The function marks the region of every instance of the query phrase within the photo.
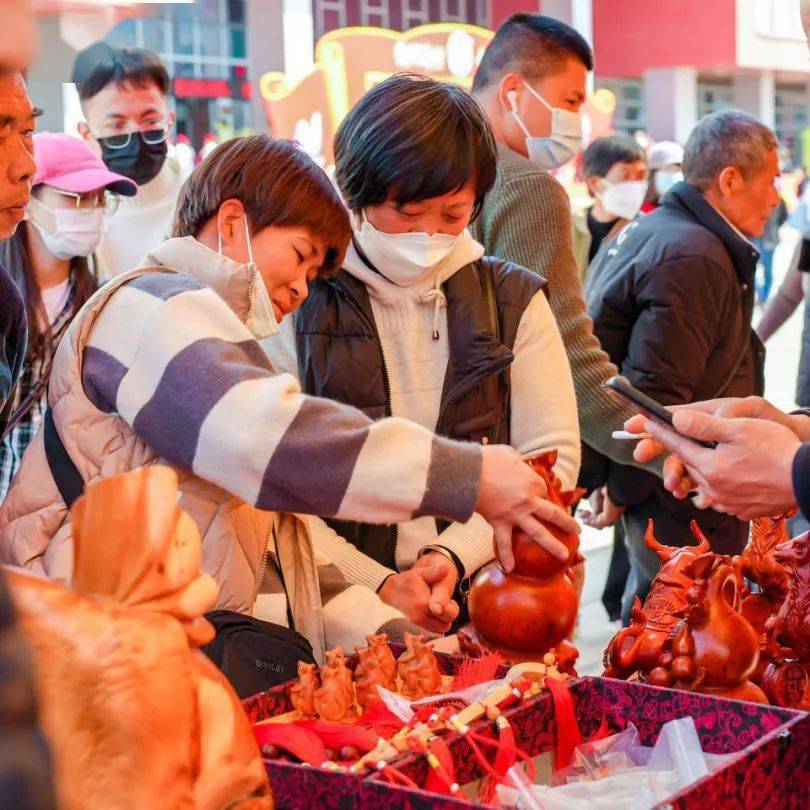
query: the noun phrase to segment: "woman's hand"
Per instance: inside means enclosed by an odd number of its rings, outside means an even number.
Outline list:
[[[420,557],[410,570],[388,577],[379,590],[379,596],[386,603],[398,609],[412,622],[433,633],[446,633],[459,613],[459,605],[452,599],[457,573],[454,563],[440,552],[431,552]]]
[[[483,462],[476,510],[493,526],[499,556],[502,566],[507,573],[513,569],[512,532],[516,526],[551,554],[560,559],[568,559],[568,550],[540,521],[551,523],[567,534],[579,534],[580,529],[575,519],[562,508],[546,500],[547,491],[545,483],[523,460],[515,449],[507,446],[488,446],[483,448]]]

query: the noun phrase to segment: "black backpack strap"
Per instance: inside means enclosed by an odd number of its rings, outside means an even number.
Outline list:
[[[51,408],[49,406],[45,413],[43,423],[45,453],[51,473],[62,498],[69,510],[76,500],[83,494],[84,482],[81,475],[69,455],[56,429]]]
[[[288,623],[288,627],[295,633],[296,629],[288,592],[281,564],[277,535],[274,523],[271,523],[271,527],[275,550],[276,568],[284,592],[286,603],[286,608]]]

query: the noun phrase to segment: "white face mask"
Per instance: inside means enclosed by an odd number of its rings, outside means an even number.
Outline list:
[[[529,84],[525,84],[526,89],[551,112],[551,131],[547,138],[532,136],[516,109],[516,100],[513,104],[512,113],[526,137],[526,143],[529,159],[538,166],[546,170],[556,169],[568,162],[580,151],[583,138],[581,113],[553,107],[533,88]]]
[[[669,171],[659,170],[656,174],[654,180],[655,188],[658,194],[662,196],[677,183],[683,181],[683,174],[679,171]]]
[[[246,214],[244,220],[246,241],[248,256],[248,262],[244,265],[245,269],[250,275],[251,299],[245,322],[246,327],[257,340],[261,340],[276,334],[280,331],[273,307],[272,301],[267,290],[263,277],[256,264],[253,257],[252,244]],[[234,263],[232,259],[224,255],[222,247],[222,236],[218,229],[218,252],[227,262]]]
[[[361,223],[354,231],[357,242],[361,250],[377,271],[394,283],[403,287],[410,286],[431,274],[460,243],[471,241],[471,236],[466,229],[458,236],[437,233],[432,235],[422,232],[393,234],[379,231],[371,224],[363,213]]]
[[[87,257],[96,250],[104,232],[104,214],[102,208],[91,208],[85,209],[67,208],[51,209],[32,196],[29,203],[29,219],[39,233],[47,250],[58,259],[67,260],[76,257]],[[36,211],[42,212],[35,215],[48,223],[47,227],[34,220],[33,216]]]
[[[610,184],[605,180],[607,187],[603,192],[599,193],[598,197],[606,211],[613,215],[624,219],[631,220],[635,218],[640,210],[645,198],[648,187],[647,181],[625,181],[614,184]]]

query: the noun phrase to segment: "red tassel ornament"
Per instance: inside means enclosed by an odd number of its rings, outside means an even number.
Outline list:
[[[367,708],[358,720],[356,725],[370,729],[385,739],[389,739],[402,729],[405,724],[381,702],[373,704]]]
[[[574,751],[582,742],[582,736],[575,714],[573,697],[568,686],[563,682],[547,677],[544,682],[545,687],[551,692],[554,705],[557,732],[555,750],[555,771],[563,769],[569,766],[573,760]]]
[[[504,662],[499,652],[489,652],[477,658],[465,656],[461,663],[448,691],[453,692],[460,691],[479,684],[488,682],[496,679],[499,666]]]

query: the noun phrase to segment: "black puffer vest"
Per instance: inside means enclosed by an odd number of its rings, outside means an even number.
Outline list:
[[[460,269],[442,285],[447,301],[449,357],[436,433],[455,439],[485,443],[510,443],[510,386],[509,367],[513,359],[512,350],[520,320],[531,299],[546,284],[541,277],[521,267],[487,256]],[[311,283],[308,298],[296,314],[296,338],[299,375],[304,392],[352,404],[374,420],[391,415],[389,384],[381,344],[366,286],[343,270],[332,278]],[[332,520],[329,524],[352,544],[382,564],[395,569],[396,527]]]

